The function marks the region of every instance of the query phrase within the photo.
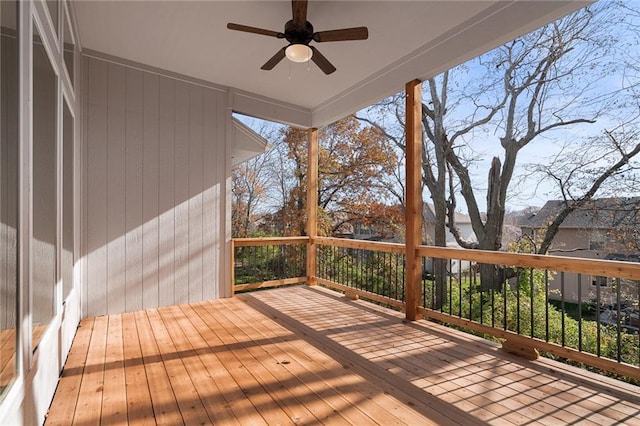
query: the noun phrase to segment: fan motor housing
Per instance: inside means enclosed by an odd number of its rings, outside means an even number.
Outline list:
[[[313,40],[313,36],[314,32],[312,24],[307,20],[302,28],[298,27],[294,24],[293,20],[289,20],[285,25],[285,29],[284,34],[285,38],[289,43],[294,44],[303,44],[307,45]]]

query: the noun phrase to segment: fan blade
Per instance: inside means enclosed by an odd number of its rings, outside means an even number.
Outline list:
[[[283,47],[260,68],[263,70],[271,70],[285,57],[285,53],[286,47]]]
[[[292,0],[292,9],[293,21],[294,25],[298,28],[302,28],[306,25],[307,10],[308,0]]]
[[[363,40],[368,39],[368,31],[367,27],[353,27],[355,28],[350,28],[317,32],[313,34],[313,40],[317,42],[331,42],[338,41],[359,40]]]
[[[274,37],[279,38],[284,38],[284,34],[279,32],[259,28],[238,24],[232,23],[228,23],[227,26],[228,29],[256,34]]]
[[[319,52],[314,46],[308,46],[312,49],[313,53],[311,58],[316,65],[326,74],[328,75],[336,71],[336,68],[328,61],[326,57]]]

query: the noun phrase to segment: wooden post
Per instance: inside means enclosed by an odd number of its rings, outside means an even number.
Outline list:
[[[307,150],[308,154],[307,177],[307,189],[306,206],[307,214],[306,231],[309,238],[307,245],[307,259],[306,257],[307,281],[308,285],[317,285],[316,272],[316,251],[315,238],[317,234],[318,200],[318,129],[314,128],[309,128],[307,135]]]
[[[421,257],[417,256],[416,247],[422,244],[422,172],[421,160],[422,156],[422,102],[421,95],[422,85],[419,80],[414,80],[406,84],[406,164],[406,208],[405,217],[406,233],[405,237],[406,251],[406,319],[412,321],[422,318],[417,309],[420,303],[422,290],[422,266]]]

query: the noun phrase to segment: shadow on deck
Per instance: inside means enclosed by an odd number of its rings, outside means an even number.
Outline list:
[[[530,362],[502,352],[496,344],[426,321],[404,323],[403,314],[364,302],[349,300],[325,288],[300,286],[239,295],[234,298],[82,320],[46,423],[83,425],[103,423],[226,424],[548,424],[640,424],[640,400],[638,388],[545,359]]]

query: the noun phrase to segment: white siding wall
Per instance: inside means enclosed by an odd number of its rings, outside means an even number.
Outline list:
[[[84,246],[87,265],[83,283],[83,316],[95,316],[228,296],[229,284],[218,281],[224,266],[224,236],[220,239],[221,219],[225,218],[225,175],[227,158],[225,146],[226,127],[230,121],[226,92],[90,57],[84,57],[86,106],[86,154],[83,168],[85,188]]]

